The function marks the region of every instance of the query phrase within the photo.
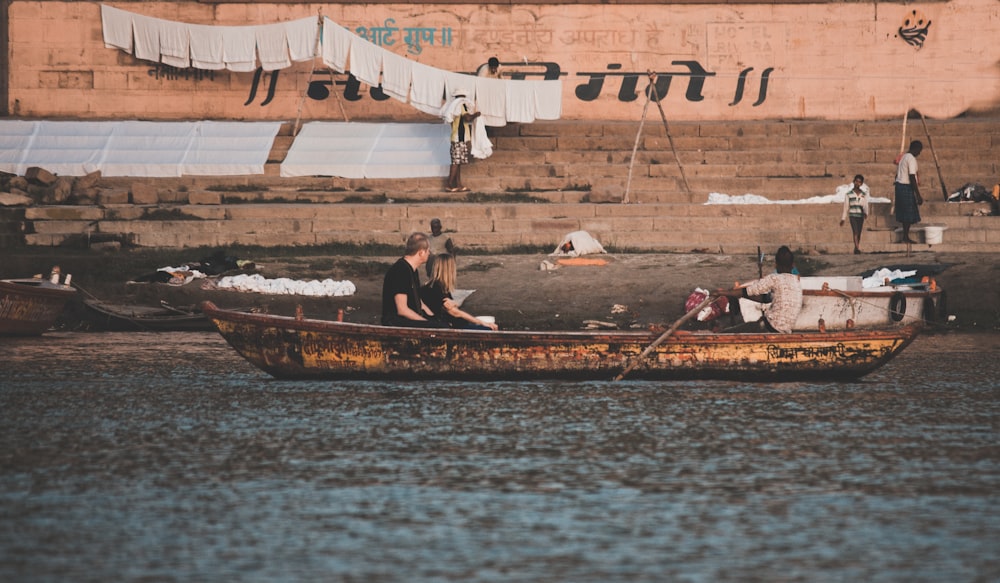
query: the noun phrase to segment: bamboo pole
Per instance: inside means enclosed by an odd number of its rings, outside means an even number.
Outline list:
[[[649,104],[651,100],[650,94],[647,91],[647,99],[645,104],[643,110],[638,130],[636,136],[630,161],[625,192],[622,199],[622,204],[628,204],[630,201],[630,189],[635,158],[647,115]]]
[[[691,196],[691,189],[688,182],[682,165],[680,161],[669,129],[667,120],[655,84],[657,76],[656,72],[648,71],[650,82],[650,88],[652,95],[656,97],[656,102],[672,152],[680,172],[687,194]]]
[[[944,200],[948,201],[948,191],[944,181],[943,176],[937,155],[932,142],[923,114],[919,113],[920,117],[928,142],[928,144],[931,150],[943,194]]]

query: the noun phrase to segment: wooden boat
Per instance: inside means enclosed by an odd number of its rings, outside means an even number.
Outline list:
[[[39,278],[0,279],[0,336],[38,336],[51,328],[69,300],[76,294],[76,289],[70,286]]]
[[[945,317],[945,293],[932,282],[887,285],[870,288],[862,288],[862,277],[800,277],[803,289],[803,306],[793,330],[811,331],[818,330],[820,319],[827,330],[844,330],[854,328],[877,328],[906,325],[923,322],[932,322]],[[740,312],[746,322],[760,320],[763,304],[740,298]]]
[[[275,377],[285,379],[439,379],[484,380],[549,378],[566,379],[611,379],[632,365],[637,357],[660,336],[659,331],[595,331],[539,332],[401,328],[221,310],[208,301],[201,307],[230,345],[252,364]],[[919,325],[883,330],[773,334],[678,333],[666,339],[629,371],[627,379],[721,379],[781,381],[810,379],[843,380],[858,378],[882,366],[906,347],[918,335]]]
[[[152,332],[171,331],[212,331],[216,328],[198,308],[191,309],[175,307],[163,302],[158,306],[128,305],[109,303],[94,299],[85,299],[83,303],[90,313],[90,319],[104,330],[111,331],[148,331]]]

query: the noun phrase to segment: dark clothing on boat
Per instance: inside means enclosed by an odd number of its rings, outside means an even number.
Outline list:
[[[921,219],[917,202],[912,186],[909,184],[904,184],[897,182],[895,184],[895,217],[896,221],[902,224],[912,224],[919,223]]]
[[[426,327],[443,327],[447,325],[434,321],[433,315],[423,313],[419,292],[420,286],[419,275],[404,258],[400,258],[387,272],[384,279],[382,293],[382,325],[391,326]],[[424,316],[428,321],[413,320],[400,316],[396,308],[395,297],[399,294],[405,294],[407,298],[407,305],[414,311]]]
[[[490,327],[472,323],[462,318],[455,317],[448,313],[444,306],[445,299],[449,299],[453,300],[452,294],[444,292],[439,282],[425,284],[420,289],[420,295],[423,302],[430,309],[434,311],[440,321],[445,322],[450,328],[463,329],[490,330]]]

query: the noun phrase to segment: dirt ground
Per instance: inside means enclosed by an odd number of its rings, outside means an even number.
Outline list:
[[[755,279],[758,272],[756,257],[743,255],[703,254],[620,254],[590,255],[586,258],[606,260],[606,265],[562,265],[553,270],[541,270],[542,261],[556,262],[554,257],[539,255],[459,255],[459,288],[475,290],[465,301],[464,310],[477,315],[493,315],[502,329],[580,330],[588,319],[612,323],[622,328],[669,324],[684,314],[684,301],[696,286],[712,290]],[[274,278],[351,280],[358,289],[353,296],[322,298],[278,296],[207,289],[202,279],[180,286],[165,284],[125,284],[144,270],[154,271],[163,265],[109,264],[123,259],[94,256],[59,257],[57,250],[44,254],[8,254],[0,263],[0,277],[23,277],[39,266],[62,260],[64,273],[72,272],[83,297],[94,295],[103,300],[156,305],[161,299],[176,305],[192,305],[208,299],[223,307],[241,308],[264,305],[269,312],[290,315],[299,304],[307,317],[334,318],[342,308],[348,321],[377,323],[380,317],[382,276],[396,257],[365,257],[325,256],[267,257],[265,249],[260,257],[251,257],[264,277]],[[936,280],[946,293],[947,314],[955,316],[946,328],[964,331],[1000,332],[1000,253],[955,254],[915,251],[908,256],[903,253],[796,256],[796,263],[803,275],[858,275],[875,268],[916,266],[938,272]],[[88,271],[106,273],[113,268],[118,275],[88,276]],[[767,256],[764,273],[772,271],[773,256]]]

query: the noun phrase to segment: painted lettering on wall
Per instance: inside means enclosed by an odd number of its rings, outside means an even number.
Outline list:
[[[402,41],[407,47],[407,52],[414,55],[422,54],[424,44],[435,46],[436,41],[440,47],[448,47],[452,45],[452,29],[448,27],[443,27],[439,29],[431,27],[394,27],[395,19],[389,18],[384,21],[383,26],[363,27],[357,27],[354,32],[359,36],[380,47],[393,47],[396,43],[395,35],[401,30],[405,32]]]
[[[646,71],[622,71],[621,63],[610,63],[604,72],[577,72],[574,76],[587,79],[575,87],[574,92],[577,99],[584,102],[597,100],[604,90],[605,82],[611,79],[620,80],[617,92],[617,99],[622,102],[632,102],[639,98],[638,87],[639,79],[648,76]],[[672,65],[683,69],[661,72],[657,72],[656,89],[655,95],[661,100],[667,98],[674,76],[688,80],[684,95],[688,102],[699,102],[705,99],[703,92],[707,79],[717,76],[715,72],[706,70],[698,61],[671,61]],[[306,94],[311,99],[318,101],[326,100],[335,86],[343,86],[343,96],[348,101],[357,101],[363,99],[360,82],[354,75],[337,73],[329,69],[313,72],[317,78],[310,81]],[[566,75],[557,62],[501,62],[505,68],[504,75],[512,79],[521,80],[532,78],[554,80]],[[755,68],[749,67],[740,72],[734,91],[734,99],[727,105],[736,106],[742,102],[749,75]],[[766,100],[768,86],[774,67],[769,67],[762,71],[758,96],[752,106],[759,106]],[[259,68],[253,78],[248,99],[244,105],[253,103],[261,86],[265,73]],[[261,105],[267,105],[274,97],[279,71],[272,71],[266,97]],[[390,98],[379,86],[369,88],[369,97],[376,101],[384,101]],[[645,93],[650,94],[647,86]],[[345,79],[337,80],[342,75]]]

